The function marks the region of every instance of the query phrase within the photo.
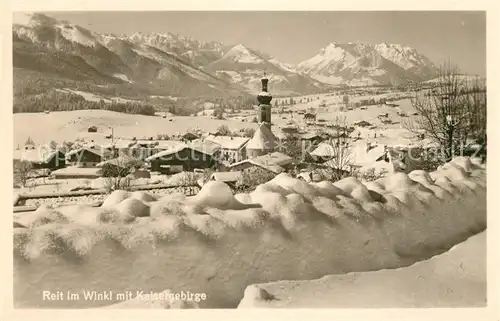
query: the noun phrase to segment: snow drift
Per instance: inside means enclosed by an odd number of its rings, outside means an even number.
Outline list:
[[[237,308],[374,308],[420,308],[485,307],[487,302],[486,297],[486,232],[482,232],[455,246],[445,253],[407,267],[397,269],[368,272],[357,272],[340,275],[330,275],[317,280],[305,281],[280,281],[266,284],[250,285],[245,291],[245,295]]]
[[[198,305],[202,308],[236,308],[247,285],[282,280],[303,280],[319,278],[326,275],[360,271],[369,271],[406,266],[446,250],[486,227],[486,167],[465,158],[458,158],[433,172],[414,171],[408,175],[400,173],[364,184],[351,177],[335,183],[323,182],[309,184],[282,173],[249,194],[232,194],[228,186],[216,181],[207,183],[196,196],[188,197],[181,194],[171,194],[159,199],[148,194],[117,191],[99,208],[82,205],[62,207],[55,209],[44,207],[19,219],[19,224],[28,228],[14,228],[14,298],[16,307],[55,307],[76,308],[106,306],[114,303],[88,300],[42,300],[42,291],[149,291],[160,292],[164,290],[206,293],[207,299]]]

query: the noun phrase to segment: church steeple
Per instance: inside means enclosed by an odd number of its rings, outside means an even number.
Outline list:
[[[271,104],[272,96],[268,92],[268,83],[269,79],[268,79],[266,74],[264,71],[264,75],[261,79],[262,88],[260,93],[258,94],[257,99],[259,103],[259,115],[258,119],[259,123],[265,123],[270,129],[271,125]]]

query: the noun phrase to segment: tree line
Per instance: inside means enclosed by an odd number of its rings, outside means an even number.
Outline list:
[[[154,115],[156,111],[156,106],[139,102],[120,102],[112,101],[108,103],[101,99],[100,101],[90,101],[79,95],[70,93],[54,91],[41,94],[28,96],[19,96],[14,98],[13,111],[15,113],[27,113],[51,111],[64,111],[85,110],[96,109],[113,111],[131,114]]]

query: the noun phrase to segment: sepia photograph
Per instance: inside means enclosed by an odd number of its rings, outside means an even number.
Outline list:
[[[12,13],[13,221],[13,273],[13,309],[286,309],[487,308],[487,124],[486,11],[119,11],[111,11],[16,11]]]

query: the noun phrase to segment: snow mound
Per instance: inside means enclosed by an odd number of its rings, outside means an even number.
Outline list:
[[[133,198],[128,198],[117,204],[112,207],[119,212],[123,217],[143,217],[150,216],[150,206],[144,202],[139,199]]]
[[[135,191],[130,194],[130,198],[131,197],[144,202],[149,202],[156,201],[157,199],[155,196],[147,192],[143,191]]]
[[[68,222],[67,217],[61,213],[45,205],[41,205],[43,206],[38,207],[36,211],[32,212],[25,213],[21,215],[16,219],[15,218],[15,223],[19,224],[23,226],[31,228],[47,224],[54,223],[64,223]]]
[[[20,198],[19,193],[14,193],[13,200],[13,206],[17,206],[16,205],[19,201]]]
[[[229,186],[223,182],[215,181],[208,181],[203,187],[198,194],[189,201],[190,203],[195,204],[199,206],[206,207],[211,207],[223,210],[242,210],[248,208],[252,206],[241,203],[235,199],[231,190]]]
[[[102,206],[106,206],[113,205],[117,204],[130,197],[130,192],[121,190],[115,190],[105,199],[102,205]]]
[[[200,307],[222,308],[236,307],[248,285],[263,282],[317,278],[325,275],[406,266],[439,253],[486,227],[486,168],[466,159],[456,159],[432,173],[415,171],[409,174],[395,174],[373,182],[363,183],[353,178],[347,178],[333,184],[328,182],[307,183],[283,173],[247,194],[233,194],[228,186],[218,181],[207,182],[196,196],[188,197],[181,194],[171,194],[157,199],[146,193],[113,192],[101,207],[82,205],[60,207],[56,209],[44,208],[16,219],[19,225],[30,227],[14,229],[15,299],[19,307],[98,307],[105,303],[88,301],[41,301],[38,290],[64,291],[79,288],[92,290],[107,289],[161,292],[165,289],[207,293],[207,300],[200,303]]]
[[[238,307],[239,308],[247,308],[254,307],[256,301],[257,302],[265,302],[275,300],[276,298],[267,291],[264,289],[256,285],[251,285],[246,288],[244,294],[244,298],[240,303]]]
[[[396,269],[365,272],[355,272],[342,275],[330,275],[317,279],[305,281],[283,281],[260,284],[254,284],[247,287],[238,308],[420,308],[485,307],[487,302],[486,271],[486,231],[471,237],[464,242],[454,246],[449,251],[425,261],[419,262],[411,266]],[[373,295],[381,292],[385,295]]]

